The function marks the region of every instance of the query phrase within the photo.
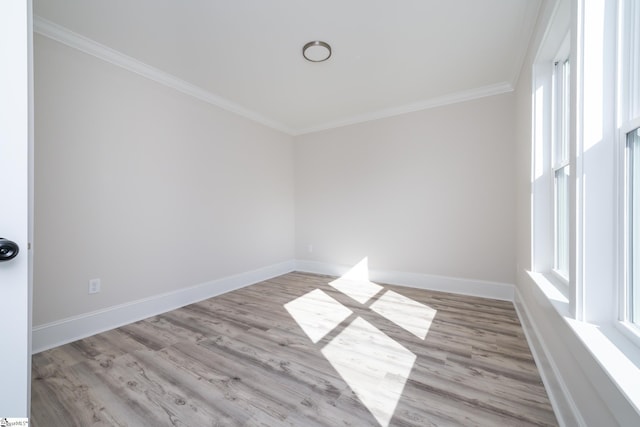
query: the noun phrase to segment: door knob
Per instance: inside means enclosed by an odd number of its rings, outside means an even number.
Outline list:
[[[18,255],[19,250],[19,246],[15,242],[8,240],[4,238],[0,238],[0,261],[8,261],[14,258]]]

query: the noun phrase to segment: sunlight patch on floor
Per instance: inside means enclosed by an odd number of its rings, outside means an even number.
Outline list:
[[[347,383],[360,400],[369,410],[383,427],[388,425],[393,415],[416,358],[414,354],[362,318],[358,317],[344,330],[322,349],[322,353]]]
[[[425,339],[437,311],[426,305],[404,296],[396,292],[389,290],[381,297],[370,306],[372,310],[421,339]]]
[[[340,278],[328,283],[334,288],[360,303],[364,304],[381,290],[384,288],[371,282],[358,280]]]
[[[353,313],[352,311],[337,301],[320,289],[316,289],[284,305],[285,308],[311,340],[315,344]]]
[[[366,256],[357,264],[341,277],[328,284],[361,304],[365,304],[374,296],[383,289],[383,287],[369,281],[368,263],[368,259]]]
[[[416,359],[416,355],[367,321],[358,316],[341,332],[322,348],[321,352],[379,423],[383,427],[387,427],[390,423]],[[384,286],[369,282],[368,261],[366,256],[343,276],[329,283],[330,286],[348,296],[362,305],[366,309],[397,325],[409,333],[424,340],[438,311],[389,289],[367,308],[367,302],[384,290]],[[316,289],[283,305],[313,343],[317,343],[354,313],[320,289]]]

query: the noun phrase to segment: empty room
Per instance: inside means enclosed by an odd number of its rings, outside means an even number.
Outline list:
[[[4,318],[0,330],[0,425],[68,426],[640,426],[640,3],[635,0],[358,0],[314,2],[303,0],[12,0],[0,6],[0,51],[3,57],[0,169],[5,177],[0,223],[0,289]]]

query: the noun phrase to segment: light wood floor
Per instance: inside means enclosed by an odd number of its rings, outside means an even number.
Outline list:
[[[512,303],[394,286],[380,286],[341,281],[330,284],[336,278],[298,273],[292,273],[34,355],[31,422],[33,426],[300,426],[553,426],[557,423]]]

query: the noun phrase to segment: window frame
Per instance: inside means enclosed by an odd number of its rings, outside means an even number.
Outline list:
[[[622,114],[629,101],[620,90],[621,81],[628,73],[621,64],[622,55],[621,28],[629,18],[622,13],[626,0],[592,2],[588,0],[558,0],[554,4],[532,63],[531,92],[532,97],[531,208],[531,270],[529,274],[533,284],[546,298],[548,303],[602,369],[617,390],[636,407],[640,407],[640,396],[637,386],[640,382],[640,371],[634,368],[640,365],[640,335],[637,328],[630,328],[622,316],[624,312],[623,261],[624,223],[624,178],[626,134],[620,135]],[[571,172],[570,189],[570,276],[568,286],[563,286],[553,266],[552,250],[554,246],[552,156],[553,71],[563,34],[570,33],[571,86],[570,159]],[[587,358],[575,358],[592,384],[598,384],[603,379],[600,372],[592,373],[594,364]],[[600,394],[618,421],[628,419],[616,412],[619,403],[605,390]]]
[[[619,321],[622,331],[630,338],[640,345],[640,323],[634,323],[631,318],[631,306],[632,302],[630,298],[632,282],[630,284],[631,268],[630,264],[631,230],[631,220],[630,191],[629,150],[627,140],[627,135],[634,131],[640,131],[640,115],[634,119],[623,122],[620,126],[618,140],[621,153],[622,151],[621,160],[622,166],[620,175],[622,200],[620,223],[621,236],[620,240],[621,254],[620,294]],[[640,173],[639,169],[636,173]]]
[[[631,318],[632,292],[630,256],[631,236],[630,176],[629,153],[627,135],[640,127],[640,94],[635,94],[635,99],[630,98],[634,92],[640,91],[640,77],[636,74],[640,73],[640,25],[635,18],[640,17],[640,4],[627,0],[619,0],[618,5],[617,28],[617,41],[618,45],[616,67],[617,126],[618,176],[619,211],[618,238],[619,255],[618,270],[619,303],[616,326],[635,344],[640,347],[640,322],[634,323]],[[640,274],[640,265],[638,270],[636,274]],[[626,8],[632,7],[631,12]]]
[[[569,301],[571,277],[571,228],[575,225],[571,222],[573,179],[568,173],[565,180],[565,204],[566,232],[564,242],[566,253],[564,271],[558,268],[558,249],[559,245],[558,230],[558,172],[564,170],[573,172],[573,166],[571,146],[574,132],[572,132],[574,111],[572,95],[573,89],[570,74],[574,58],[571,54],[571,29],[566,27],[563,31],[556,32],[552,39],[538,54],[533,66],[533,107],[534,111],[532,187],[532,270],[543,275],[564,298]]]
[[[569,34],[567,34],[553,64],[551,113],[552,129],[550,145],[551,159],[551,172],[553,184],[552,198],[553,216],[553,263],[552,272],[557,280],[564,286],[568,287],[570,276],[569,262],[570,252],[570,230],[572,223],[570,212],[571,165],[570,151],[571,125],[571,62],[569,52]],[[565,170],[564,211],[560,212],[559,200],[560,192],[558,175]],[[560,230],[561,224],[561,213],[564,217],[566,230]],[[561,238],[564,238],[563,253],[560,253]]]

